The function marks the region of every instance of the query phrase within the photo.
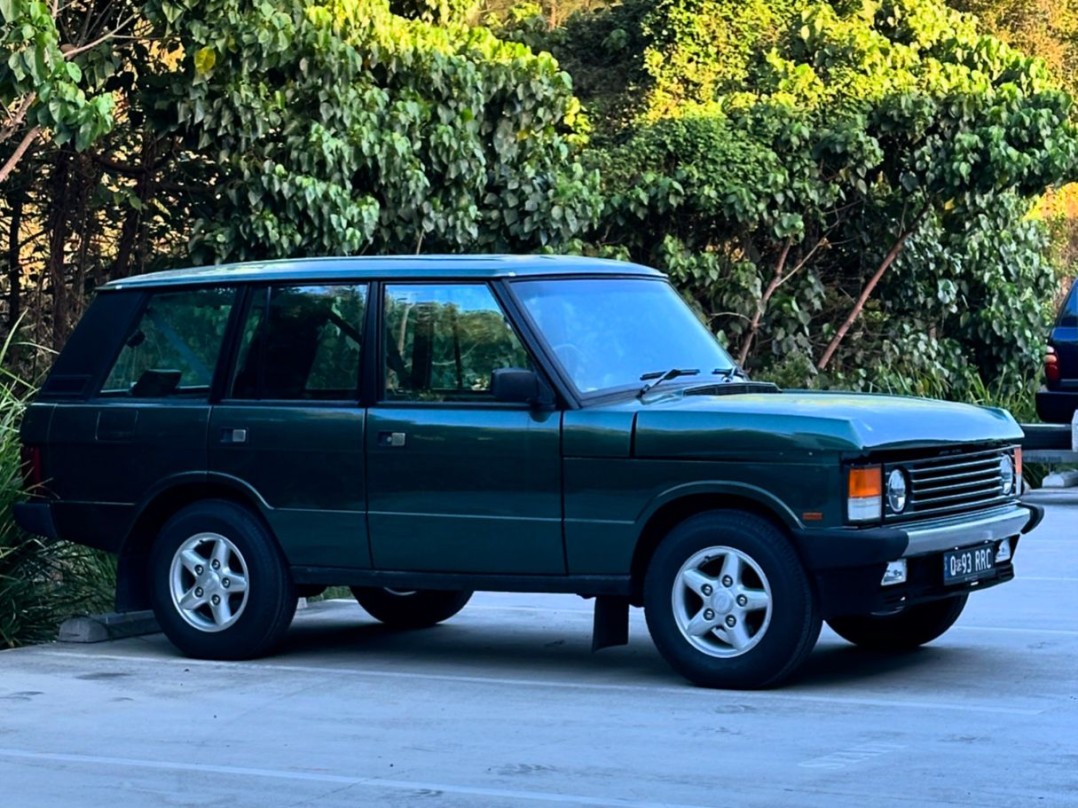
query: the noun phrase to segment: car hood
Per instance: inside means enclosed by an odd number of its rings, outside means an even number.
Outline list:
[[[754,393],[727,395],[697,394],[688,388],[638,404],[634,433],[634,455],[638,457],[709,457],[765,453],[829,451],[864,452],[881,449],[925,448],[946,445],[1020,441],[1024,433],[1008,412],[998,409],[924,399],[870,394],[811,392]]]

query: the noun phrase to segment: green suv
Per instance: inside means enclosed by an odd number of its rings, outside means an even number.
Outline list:
[[[298,597],[345,584],[370,614],[393,627],[431,626],[459,612],[474,590],[562,592],[595,599],[594,647],[627,642],[629,606],[643,606],[654,643],[673,667],[697,685],[762,688],[783,681],[806,660],[825,620],[850,642],[881,649],[907,649],[937,638],[957,620],[969,593],[1009,580],[1018,537],[1036,525],[1041,511],[1021,502],[1021,430],[1007,413],[994,409],[887,396],[784,391],[748,379],[658,271],[627,263],[568,257],[447,256],[294,260],[166,272],[109,283],[96,296],[25,417],[22,436],[33,498],[15,511],[24,529],[119,554],[118,610],[152,607],[163,631],[184,654],[217,659],[248,658],[271,651],[290,625]]]

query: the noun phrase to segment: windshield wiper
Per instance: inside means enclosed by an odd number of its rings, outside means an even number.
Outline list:
[[[739,366],[734,366],[729,368],[717,368],[712,371],[712,375],[718,375],[722,376],[724,381],[733,381],[735,378],[747,380],[748,376]]]
[[[666,371],[660,371],[645,373],[640,376],[640,380],[653,380],[643,386],[637,393],[637,398],[641,398],[648,392],[663,382],[684,376],[691,376],[700,374],[699,369],[691,369],[673,368]]]

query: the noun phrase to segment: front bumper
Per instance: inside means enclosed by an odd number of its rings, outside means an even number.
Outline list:
[[[1032,530],[1043,519],[1043,509],[1036,505],[1016,503],[983,513],[894,527],[799,531],[796,536],[802,557],[814,579],[824,617],[888,611],[908,605],[986,588],[1010,580],[1014,575],[1012,561],[999,564],[991,576],[960,584],[944,585],[941,555],[947,550],[1012,540],[1012,550],[1017,547],[1019,536]],[[906,583],[883,587],[881,581],[887,562],[907,558],[908,574]]]

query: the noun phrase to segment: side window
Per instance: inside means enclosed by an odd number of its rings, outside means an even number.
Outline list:
[[[245,318],[231,392],[232,398],[247,399],[353,401],[357,399],[362,343],[362,333],[367,294],[367,285],[307,285],[273,287],[255,296]]]
[[[135,328],[128,337],[101,390],[103,395],[157,398],[169,396],[207,397],[235,296],[235,288],[216,288],[173,292],[159,292],[152,296]]]
[[[532,368],[527,353],[488,286],[481,284],[434,285],[430,284],[394,284],[386,286],[384,368],[385,398],[391,400],[444,401],[490,401],[491,373],[498,368]]]

